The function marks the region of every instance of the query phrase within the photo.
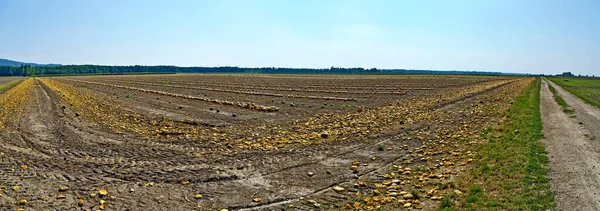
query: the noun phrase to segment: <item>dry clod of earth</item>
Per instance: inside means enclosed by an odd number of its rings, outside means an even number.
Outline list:
[[[60,192],[63,192],[69,190],[69,187],[67,186],[60,186],[59,189]]]
[[[345,188],[338,186],[334,186],[333,189],[334,191],[339,192],[345,191]]]
[[[108,191],[104,189],[100,189],[98,192],[99,195],[102,196],[107,196],[108,195]]]

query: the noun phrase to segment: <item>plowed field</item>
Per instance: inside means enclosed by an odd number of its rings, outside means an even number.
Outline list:
[[[483,130],[500,124],[513,99],[535,79],[522,77],[473,76],[419,76],[275,75],[177,75],[87,76],[30,78],[0,95],[0,160],[1,210],[152,210],[307,210],[314,209],[337,210],[390,210],[406,208],[438,209],[442,200],[455,193],[452,181],[470,168],[475,146],[485,141],[480,135]]]

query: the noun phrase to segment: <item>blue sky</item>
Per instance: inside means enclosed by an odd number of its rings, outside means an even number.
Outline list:
[[[579,74],[600,74],[600,0],[456,0],[452,1],[352,0],[162,0],[0,0],[0,58],[39,63],[131,65],[225,66],[230,65],[251,67],[264,66],[293,67],[364,67],[454,70],[473,70],[540,73],[555,73],[570,71]]]

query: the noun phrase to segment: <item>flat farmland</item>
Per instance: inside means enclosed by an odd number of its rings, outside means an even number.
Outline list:
[[[21,77],[0,77],[0,84],[2,84],[10,82],[14,80],[21,79],[23,78]]]
[[[337,210],[389,210],[404,208],[437,209],[456,192],[451,183],[471,169],[476,147],[485,141],[480,131],[501,125],[514,99],[533,83],[533,77],[405,75],[258,75],[228,74],[175,74],[164,75],[83,76],[29,78],[0,96],[0,162],[2,193],[0,208],[12,210],[23,208],[27,210],[129,210],[307,210],[314,209]]]

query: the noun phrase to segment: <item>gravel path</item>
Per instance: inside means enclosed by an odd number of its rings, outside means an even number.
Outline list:
[[[541,110],[544,127],[543,131],[545,138],[546,149],[549,154],[552,184],[552,188],[556,194],[556,201],[560,210],[600,210],[600,144],[596,137],[600,137],[600,109],[587,104],[580,99],[547,80],[543,80],[541,92]],[[576,113],[570,115],[563,112],[561,107],[554,101],[553,96],[548,87],[548,82],[552,85]]]

